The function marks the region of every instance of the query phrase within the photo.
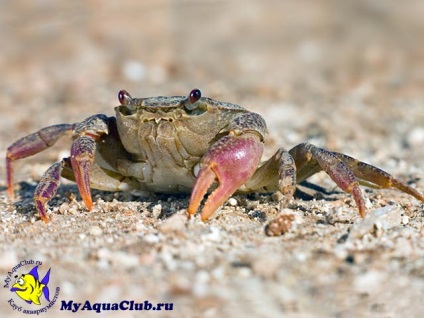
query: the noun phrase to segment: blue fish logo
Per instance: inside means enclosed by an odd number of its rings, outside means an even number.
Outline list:
[[[28,274],[24,274],[20,276],[20,277],[12,287],[10,292],[16,292],[17,295],[28,303],[30,304],[33,303],[40,306],[40,298],[43,293],[48,302],[50,302],[48,283],[49,282],[51,267],[48,271],[43,279],[39,282],[38,267],[40,265],[36,265]]]

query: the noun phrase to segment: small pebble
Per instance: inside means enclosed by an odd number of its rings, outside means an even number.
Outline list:
[[[155,218],[159,218],[160,215],[162,211],[162,205],[160,204],[155,205],[152,209],[152,213]]]
[[[366,200],[365,205],[367,209],[371,209],[373,206],[373,205],[369,198],[366,198]]]
[[[202,240],[217,242],[221,241],[221,229],[215,226],[210,226],[209,228],[209,232],[205,233],[201,235]]]
[[[138,222],[137,224],[136,222],[135,228],[137,232],[142,232],[146,230],[147,228],[147,227],[144,223],[140,222]]]
[[[288,232],[292,227],[293,223],[295,219],[295,215],[293,214],[284,214],[280,213],[276,218],[269,222],[265,229],[265,234],[268,236],[279,236],[284,234]]]
[[[398,206],[393,205],[389,205],[381,208],[376,209],[370,213],[363,219],[359,219],[355,222],[349,235],[350,239],[362,238],[367,234],[371,234],[377,236],[381,235],[382,232],[401,224],[402,219],[401,215],[402,211]]]
[[[353,284],[354,290],[355,290],[359,293],[365,293],[369,294],[373,292],[378,289],[382,282],[385,278],[383,273],[374,270],[370,270],[370,271],[364,273],[357,276],[354,281]]]
[[[99,226],[92,226],[89,231],[89,234],[94,236],[98,236],[102,235],[103,231],[102,230]]]
[[[66,214],[69,209],[69,204],[65,202],[66,203],[61,204],[59,208],[59,210],[61,214]]]
[[[227,201],[230,206],[236,206],[238,202],[237,201],[235,198],[229,198],[228,201]]]
[[[183,214],[175,214],[170,217],[161,223],[158,227],[159,231],[163,233],[180,232],[185,231],[186,227],[185,225],[186,223],[187,217],[182,215]]]
[[[155,234],[148,234],[144,236],[143,239],[145,242],[153,244],[156,243],[158,243],[160,240],[159,236]]]
[[[401,222],[404,226],[405,225],[409,223],[409,217],[406,215],[402,216],[402,218]]]

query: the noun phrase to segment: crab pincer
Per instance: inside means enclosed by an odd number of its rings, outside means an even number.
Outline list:
[[[80,194],[88,210],[91,210],[93,205],[91,195],[89,174],[94,161],[94,157],[96,146],[95,139],[91,136],[79,136],[73,143],[71,149],[71,154],[70,158],[75,178],[78,188]]]
[[[263,151],[263,143],[258,135],[254,133],[246,133],[238,136],[233,134],[225,136],[218,140],[202,158],[200,162],[200,168],[191,196],[188,211],[189,217],[195,213],[199,207],[204,196],[215,180],[218,181],[218,186],[209,196],[202,210],[201,216],[201,220],[205,221],[242,185],[253,175],[260,161]]]
[[[92,136],[80,136],[72,143],[70,160],[77,185],[82,198],[88,210],[91,210],[93,205],[91,196],[89,174],[94,161],[95,145],[95,141]],[[60,177],[65,161],[61,161],[54,164],[46,171],[36,188],[34,194],[34,200],[37,211],[44,222],[48,223],[49,221],[46,212],[46,205],[53,197],[56,193],[60,183]]]

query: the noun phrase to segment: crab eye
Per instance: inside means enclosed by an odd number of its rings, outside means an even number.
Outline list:
[[[189,110],[193,110],[197,108],[198,106],[198,101],[200,100],[201,96],[201,91],[198,89],[193,89],[190,93],[188,98],[189,99],[185,101],[185,107]]]
[[[132,99],[131,95],[126,91],[124,90],[120,90],[118,94],[118,98],[120,103],[125,106],[127,106],[131,103]]]
[[[194,89],[190,92],[189,96],[189,100],[190,104],[193,104],[197,102],[201,97],[201,91],[198,89]]]

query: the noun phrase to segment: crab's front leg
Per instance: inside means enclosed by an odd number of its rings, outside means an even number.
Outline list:
[[[88,210],[91,210],[92,206],[92,200],[90,190],[90,184],[89,175],[94,159],[94,155],[96,147],[95,141],[99,138],[99,135],[90,134],[77,137],[72,144],[70,156],[70,161],[77,185],[82,198]],[[54,164],[45,172],[35,190],[34,195],[34,202],[37,210],[42,220],[47,223],[49,220],[46,213],[46,204],[53,198],[56,193],[60,183],[60,178],[63,167],[66,163],[66,158],[61,161]]]
[[[200,162],[200,168],[191,196],[188,211],[189,216],[193,215],[197,210],[204,196],[214,181],[218,181],[218,186],[209,196],[203,207],[201,214],[202,221],[206,220],[241,186],[253,175],[260,161],[263,151],[263,137],[262,130],[265,131],[265,125],[261,117],[253,113],[244,114],[244,119],[238,121],[241,123],[250,123],[252,129],[243,131],[237,128],[238,124],[237,120],[229,130],[229,134],[221,138],[216,142],[212,146],[202,158]]]
[[[56,143],[58,139],[67,134],[71,134],[75,127],[73,124],[61,124],[57,125],[51,126],[42,129],[30,135],[24,137],[18,140],[10,146],[8,148],[6,154],[6,167],[7,185],[9,197],[12,199],[14,198],[13,183],[13,162],[19,159],[22,159],[31,156],[44,150]]]
[[[106,115],[99,114],[90,117],[75,126],[74,133],[76,137],[72,144],[70,154],[70,161],[77,185],[81,196],[88,210],[92,210],[92,201],[90,189],[90,174],[91,168],[94,162],[94,156],[96,149],[96,142],[98,142],[103,134],[109,133],[109,124],[110,120]],[[56,163],[46,172],[35,190],[34,199],[38,213],[45,222],[49,222],[46,216],[45,205],[55,194],[59,185],[59,181],[62,167],[64,163],[64,159],[61,164]]]
[[[90,190],[90,183],[89,176],[94,160],[94,156],[96,149],[96,142],[100,140],[101,136],[109,132],[109,124],[110,120],[107,116],[99,114],[90,117],[80,123],[70,126],[66,126],[62,129],[48,130],[49,134],[43,136],[42,140],[37,139],[29,147],[27,143],[18,141],[8,151],[13,154],[36,154],[51,145],[46,143],[45,147],[42,142],[46,139],[55,141],[66,132],[72,127],[72,129],[75,139],[72,144],[69,160],[65,159],[54,164],[45,172],[35,190],[34,195],[34,200],[36,208],[42,220],[47,223],[49,220],[46,213],[46,205],[53,197],[56,193],[60,183],[60,178],[62,171],[64,165],[71,164],[74,176],[80,193],[88,210],[92,209],[92,200]],[[26,150],[19,145],[23,144],[30,148],[30,150]],[[24,158],[15,155],[13,159]],[[28,141],[27,136],[21,140]]]

